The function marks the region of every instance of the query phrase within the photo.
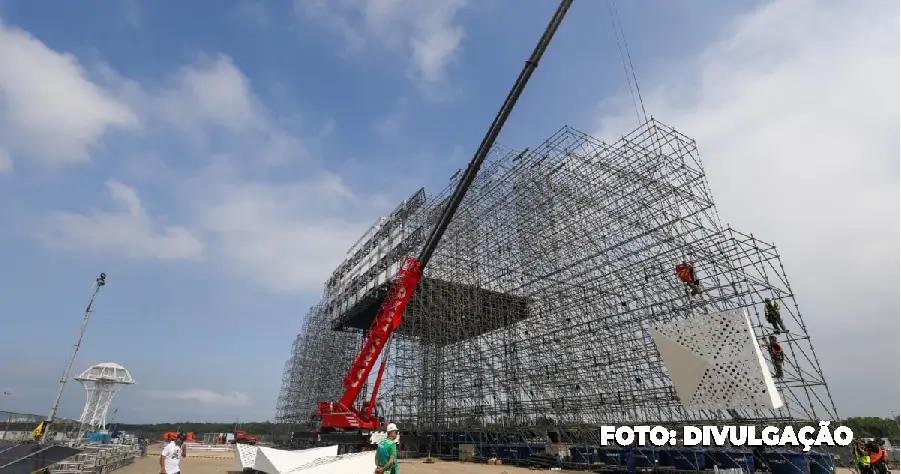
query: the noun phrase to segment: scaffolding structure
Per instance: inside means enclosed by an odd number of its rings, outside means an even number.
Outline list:
[[[552,433],[553,442],[590,442],[598,425],[714,423],[736,420],[784,423],[839,418],[775,246],[721,224],[694,141],[653,118],[614,143],[606,143],[566,126],[535,148],[523,151],[496,146],[458,211],[405,312],[402,324],[386,349],[387,369],[379,399],[381,415],[411,431],[443,431]],[[296,425],[315,421],[316,402],[340,398],[343,378],[402,255],[414,253],[452,190],[452,186],[432,197],[421,190],[362,238],[327,283],[322,301],[309,311],[286,366],[275,420]],[[731,309],[746,308],[759,339],[774,333],[762,314],[765,297],[778,302],[788,333],[777,335],[785,353],[784,377],[775,381],[786,405],[776,410],[691,411],[682,406],[647,329],[655,324]],[[675,274],[675,265],[690,261],[701,281],[702,294],[691,298]]]

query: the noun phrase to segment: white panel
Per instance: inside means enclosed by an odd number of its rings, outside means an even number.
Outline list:
[[[660,332],[652,328],[650,333],[658,350],[666,364],[673,384],[681,400],[689,400],[693,397],[699,384],[704,376],[709,364],[704,358],[696,354],[689,349],[669,339]]]
[[[420,208],[426,205],[422,197],[414,201],[417,196],[425,191],[419,190],[410,199],[402,201],[392,213],[391,218],[383,217],[364,234],[348,251],[345,258],[345,262],[352,258],[359,250],[367,246],[371,241],[373,245],[367,253],[361,256],[360,260],[351,268],[340,271],[336,270],[332,275],[336,280],[333,286],[326,289],[326,305],[331,307],[337,303],[343,307],[346,301],[348,307],[358,300],[367,289],[371,289],[395,275],[400,262],[384,262],[386,255],[403,243],[405,239],[411,235],[414,230],[409,224],[410,216],[400,220],[397,213],[405,208],[412,206]],[[358,276],[364,274],[371,268],[380,263],[388,263],[391,270],[387,272],[379,272],[369,281],[363,283],[361,289],[357,292],[349,293],[348,285]],[[385,225],[390,225],[389,220],[400,224],[383,238],[376,241],[372,241],[376,233]]]
[[[238,470],[251,469],[254,465],[258,448],[253,445],[239,443],[236,444],[235,459]]]
[[[281,450],[272,448],[262,447],[258,448],[255,460],[253,465],[253,469],[267,474],[284,474],[323,457],[332,457],[337,456],[338,448],[337,444],[332,446],[317,447],[301,450]]]
[[[690,409],[777,409],[784,405],[775,386],[745,310],[731,310],[653,326],[650,332],[683,405]]]
[[[351,453],[333,457],[328,457],[320,458],[310,463],[292,471],[291,474],[367,474],[372,472],[375,468],[375,459],[376,451],[372,450],[360,453]]]

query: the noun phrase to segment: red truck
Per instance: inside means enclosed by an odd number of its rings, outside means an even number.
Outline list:
[[[238,443],[254,445],[260,441],[260,437],[257,435],[248,435],[246,431],[240,430],[235,432],[235,443]]]

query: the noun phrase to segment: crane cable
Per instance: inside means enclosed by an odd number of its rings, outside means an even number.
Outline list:
[[[629,85],[630,93],[638,122],[641,124],[648,122],[648,118],[641,94],[634,66],[631,57],[616,4],[614,0],[608,0],[607,5],[610,16],[613,29],[616,39],[627,81]]]
[[[608,0],[607,4],[613,28],[629,88],[639,125],[648,123],[648,116],[643,102],[637,77],[631,57],[616,4],[616,0]],[[679,237],[681,228],[684,223],[684,218],[678,204],[679,200],[674,191],[675,211],[677,215],[674,237]],[[657,153],[662,154],[656,132],[651,135],[653,147]],[[694,300],[689,294],[689,315],[693,316],[694,306]],[[690,249],[686,260],[693,266]]]

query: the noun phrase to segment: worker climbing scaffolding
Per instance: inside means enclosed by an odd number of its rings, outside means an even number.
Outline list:
[[[764,301],[764,314],[767,322],[772,325],[775,334],[784,333],[788,333],[788,330],[786,329],[781,316],[778,303],[767,298]]]
[[[778,379],[783,378],[783,373],[784,353],[782,347],[778,342],[776,336],[770,335],[767,343],[762,345],[764,347],[768,350],[774,369],[774,377]]]
[[[686,286],[689,291],[691,296],[695,296],[701,293],[700,281],[696,276],[693,266],[689,263],[685,261],[676,266],[675,272],[678,277]]]

